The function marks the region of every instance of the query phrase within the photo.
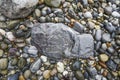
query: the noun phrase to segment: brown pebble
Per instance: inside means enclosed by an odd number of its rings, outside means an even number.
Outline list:
[[[107,68],[106,64],[102,62],[99,61],[99,64],[102,66],[100,67]]]
[[[107,69],[106,71],[105,69],[102,74],[105,78],[106,77],[108,73]]]
[[[22,74],[19,76],[19,80],[25,80],[24,76]]]

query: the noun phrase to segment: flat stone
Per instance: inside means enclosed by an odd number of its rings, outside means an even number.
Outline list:
[[[108,55],[104,54],[100,54],[99,56],[100,60],[104,62],[108,61],[109,58]]]
[[[31,44],[37,48],[39,52],[51,59],[56,59],[58,60],[64,58],[69,58],[78,57],[87,58],[91,56],[93,56],[94,42],[93,38],[91,34],[83,34],[81,35],[77,32],[71,28],[61,23],[53,24],[55,23],[38,23],[37,25],[36,23],[32,29],[31,35],[32,39],[31,40]]]
[[[8,59],[6,58],[1,58],[0,61],[0,69],[6,69],[8,65]]]
[[[34,8],[37,4],[39,0],[30,0],[32,1],[26,0],[1,0],[0,5],[0,12],[7,17],[12,18],[10,19],[23,18],[29,15],[34,9]]]
[[[59,7],[61,3],[61,0],[44,0],[47,5],[50,6],[55,7]]]
[[[58,62],[57,64],[57,68],[58,72],[62,73],[64,70],[64,64],[62,62]]]
[[[40,67],[41,65],[41,59],[39,59],[35,61],[30,67],[31,72],[35,73]]]

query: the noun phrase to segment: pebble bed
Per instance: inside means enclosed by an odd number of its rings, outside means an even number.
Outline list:
[[[20,16],[13,16],[13,18],[11,18],[7,13],[7,15],[1,12],[0,13],[0,80],[120,80],[120,0],[40,0],[37,2],[37,0],[32,0],[33,3],[37,3],[33,11],[32,9],[29,13],[31,14],[24,15],[27,17],[23,18]],[[84,59],[81,58],[65,59],[59,61],[49,60],[47,56],[42,55],[37,49],[35,46],[31,45],[31,29],[35,23],[48,23],[50,22],[55,23],[62,23],[72,28],[79,27],[80,27],[80,33],[88,33],[92,35],[94,39],[94,56]],[[19,4],[23,4],[28,1],[29,3],[31,0],[24,0],[20,2],[17,0]],[[21,10],[22,12],[21,14],[25,12]],[[0,1],[0,5],[1,7],[1,3]],[[17,8],[21,8],[21,5],[20,7]]]

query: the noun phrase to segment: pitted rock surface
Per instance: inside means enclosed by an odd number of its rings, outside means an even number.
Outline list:
[[[32,33],[31,31],[32,36],[31,43],[32,45],[36,46],[36,47],[39,51],[41,53],[47,56],[51,59],[55,59],[72,58],[80,57],[83,58],[87,58],[91,56],[93,56],[94,42],[93,38],[91,34],[80,34],[76,31],[69,27],[61,23],[37,23],[37,25],[36,23],[32,29]]]
[[[34,9],[34,8],[37,4],[39,0],[0,0],[0,12],[7,17],[12,18],[10,19],[22,18],[27,17]]]

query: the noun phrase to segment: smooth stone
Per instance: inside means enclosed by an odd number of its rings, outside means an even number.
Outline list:
[[[7,68],[8,64],[8,59],[6,58],[1,58],[0,61],[0,69],[2,70]]]
[[[42,23],[46,22],[46,17],[42,16],[39,18],[40,23],[41,22]]]
[[[0,15],[0,21],[6,21],[6,17],[2,15]]]
[[[39,71],[39,69],[41,65],[41,59],[38,59],[33,63],[32,64],[30,67],[31,72],[35,73],[38,69]]]
[[[95,49],[98,50],[99,50],[101,46],[101,42],[100,41],[95,44]]]
[[[14,74],[9,76],[8,75],[8,80],[19,80],[19,73],[18,72]]]
[[[100,54],[99,57],[102,62],[107,62],[109,58],[108,55],[104,54]]]
[[[107,49],[109,53],[113,54],[115,51],[113,47],[110,47]]]
[[[64,71],[63,74],[63,76],[67,76],[68,75],[68,71]]]
[[[79,61],[75,61],[72,65],[72,70],[80,70],[81,66],[81,62]]]
[[[27,44],[24,42],[20,43],[16,43],[17,47],[21,48],[25,46]]]
[[[9,51],[8,51],[11,56],[14,56],[18,50],[16,49],[18,48],[10,48]]]
[[[21,69],[23,69],[25,66],[27,62],[26,59],[21,57],[18,61],[18,67]]]
[[[89,21],[88,20],[88,24],[87,22],[89,28],[92,29],[94,29],[95,25],[93,22]]]
[[[9,46],[5,43],[1,43],[0,47],[1,45],[1,49],[6,50],[8,47]]]
[[[57,71],[61,73],[64,71],[64,64],[61,62],[57,62]]]
[[[1,48],[0,51],[0,57],[2,57],[4,52]]]
[[[35,13],[37,17],[40,17],[41,15],[41,11],[39,9],[35,9]]]
[[[29,55],[33,57],[37,57],[38,55],[37,56],[38,51],[36,47],[34,46],[30,46],[30,48],[28,50]]]
[[[112,25],[112,23],[107,23],[109,22],[105,23],[105,29],[109,32],[111,33],[115,31],[116,30],[115,26]]]
[[[71,28],[61,23],[53,24],[55,23],[44,23],[40,24],[38,23],[37,25],[36,23],[32,29],[31,35],[32,39],[31,40],[31,44],[36,47],[39,51],[41,53],[51,59],[55,59],[58,60],[64,58],[69,58],[78,57],[87,58],[91,56],[93,56],[94,42],[93,42],[94,40],[91,34],[81,34],[81,35],[77,32]],[[47,39],[47,43],[46,41]],[[59,27],[60,26],[62,27]]]
[[[61,0],[44,0],[47,5],[50,6],[55,7],[59,7],[61,3]]]
[[[93,18],[92,14],[90,13],[92,12],[87,12],[83,13],[84,17],[87,18]]]
[[[103,80],[102,77],[104,76],[100,75],[96,75],[95,78],[97,80]]]
[[[107,46],[104,42],[101,46],[102,49],[106,50],[107,48]]]
[[[73,29],[80,33],[83,33],[85,27],[81,24],[78,22],[74,22],[73,27]]]
[[[110,42],[111,41],[111,37],[109,33],[104,33],[102,36],[102,41],[105,42]]]
[[[98,41],[100,41],[102,37],[102,30],[98,29],[97,31],[96,29],[95,39]]]
[[[10,20],[6,22],[8,30],[9,28],[10,30],[15,28],[20,22],[20,20]]]
[[[52,76],[56,74],[57,74],[57,69],[55,67],[52,71],[51,69],[50,75]]]
[[[85,6],[89,5],[88,4],[88,0],[82,0],[82,4]]]
[[[95,67],[87,67],[88,72],[92,78],[96,77],[94,76],[97,75],[97,71]]]
[[[6,36],[10,41],[14,41],[15,39],[15,37],[12,32],[8,32],[7,31]]]
[[[50,70],[46,70],[43,72],[43,76],[45,79],[49,79],[50,77]]]
[[[18,59],[19,58],[15,57],[11,59],[11,65],[14,66],[18,63]]]
[[[8,25],[4,22],[0,22],[0,28],[6,28],[7,26]]]
[[[25,80],[24,76],[21,74],[19,76],[19,80]]]
[[[24,73],[24,75],[25,79],[26,79],[30,78],[31,74],[31,71],[30,70],[26,70]]]
[[[110,15],[112,13],[113,9],[111,6],[106,6],[108,7],[104,7],[106,8],[104,9],[106,14]]]
[[[75,75],[78,80],[84,80],[84,75],[80,72],[82,71],[77,71],[76,70]]]
[[[40,57],[43,62],[47,62],[47,57],[42,55],[41,57]]]
[[[120,13],[116,11],[113,11],[112,14],[113,17],[120,18]]]
[[[39,0],[30,0],[32,1],[26,0],[13,0],[9,1],[1,0],[0,8],[0,12],[6,16],[7,17],[12,18],[10,19],[22,18],[27,17],[34,9],[34,8],[37,4]]]
[[[107,61],[106,64],[111,70],[115,71],[117,67],[117,64],[110,59],[110,60]]]
[[[5,30],[1,29],[0,30],[0,35],[1,33],[4,37],[6,34]]]

